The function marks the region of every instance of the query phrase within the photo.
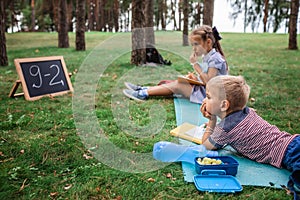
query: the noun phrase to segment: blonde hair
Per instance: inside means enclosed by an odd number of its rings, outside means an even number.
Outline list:
[[[228,100],[230,103],[229,111],[234,111],[243,109],[246,105],[248,101],[250,93],[250,87],[242,76],[235,76],[226,75],[222,76],[217,76],[211,79],[207,84],[208,87],[213,87],[217,93],[219,99],[222,100]]]

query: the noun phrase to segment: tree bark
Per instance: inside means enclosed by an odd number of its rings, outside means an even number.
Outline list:
[[[206,25],[212,26],[213,22],[214,8],[214,0],[204,0],[203,13],[203,24]]]
[[[171,0],[171,20],[173,20],[174,25],[173,29],[174,31],[178,30],[177,26],[176,15],[176,11],[175,10],[177,2],[178,1],[174,0],[174,2]]]
[[[34,32],[35,30],[35,1],[33,0],[31,0],[31,31]]]
[[[113,8],[114,6],[113,13],[113,20],[114,24],[115,32],[118,32],[119,30],[119,9],[120,3],[119,5],[119,0],[115,0],[114,3]]]
[[[144,15],[143,10],[144,12],[144,1],[142,0],[132,0],[132,45],[131,62],[132,64],[139,65],[144,64],[146,61],[145,36],[144,29],[144,21],[145,23]]]
[[[105,23],[105,8],[106,0],[100,0],[99,5],[99,27],[96,29],[100,31],[104,31]]]
[[[85,23],[85,9],[86,1],[84,0],[76,0],[76,49],[77,51],[81,51],[86,49],[85,42],[85,28],[86,30]]]
[[[61,48],[68,48],[69,46],[68,28],[67,11],[67,4],[66,0],[60,0],[59,7],[59,16],[58,33],[58,47]]]
[[[179,12],[178,17],[178,27],[177,31],[181,31],[182,23],[182,14],[183,0],[179,0],[178,7],[178,14]]]
[[[155,44],[154,27],[153,29],[154,24],[153,20],[154,8],[154,0],[147,0],[149,1],[145,1],[145,34],[146,44],[150,44],[154,45]]]
[[[296,50],[298,49],[297,42],[297,23],[299,8],[299,0],[292,0],[290,5],[291,9],[290,19],[289,24],[289,42],[288,49],[292,50]]]
[[[188,21],[189,15],[189,0],[183,0],[183,14],[184,20],[183,18],[184,23],[183,28],[183,46],[187,46],[189,45],[188,38],[188,27],[189,19]]]
[[[97,0],[87,0],[88,22],[88,28],[90,31],[94,31],[97,30],[97,17],[98,13],[97,6]]]
[[[269,0],[265,0],[264,5],[264,11],[263,26],[263,32],[267,32],[267,22],[268,16],[269,4]]]
[[[69,1],[67,6],[68,8],[67,7],[68,11],[67,17],[68,21],[68,30],[69,32],[73,32],[73,21],[72,23],[73,15],[73,7],[74,9],[73,5],[73,1]]]
[[[8,64],[8,60],[6,46],[6,42],[5,29],[6,25],[5,18],[6,17],[5,8],[6,0],[2,0],[1,2],[0,0],[0,65],[3,66],[7,66]]]
[[[248,8],[248,0],[245,0],[244,11],[244,33],[246,33],[247,22]]]
[[[59,25],[58,25],[59,23],[59,6],[58,6],[60,2],[60,0],[52,0],[53,14],[53,19],[55,30],[58,31],[59,27],[58,29]]]

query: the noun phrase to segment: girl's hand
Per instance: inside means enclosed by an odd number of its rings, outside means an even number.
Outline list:
[[[186,77],[190,79],[198,81],[196,80],[198,80],[196,76],[195,77],[194,73],[190,73],[190,71]]]
[[[196,53],[194,52],[193,51],[190,57],[190,63],[196,63],[198,61],[198,57]]]

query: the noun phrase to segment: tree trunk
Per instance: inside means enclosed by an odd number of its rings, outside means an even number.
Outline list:
[[[114,24],[115,30],[115,32],[118,32],[119,30],[119,0],[115,0],[114,2],[113,17]]]
[[[59,17],[59,6],[58,6],[60,2],[60,0],[52,0],[53,14],[53,21],[54,23],[55,31],[58,31]]]
[[[95,0],[87,0],[88,22],[88,29],[91,31],[95,31],[96,29],[96,18],[95,14],[96,8],[96,4]]]
[[[196,11],[197,9],[197,13],[196,24],[200,26],[201,24],[201,13],[202,15],[201,11],[202,13],[202,8],[201,3],[197,3],[196,9],[197,7]]]
[[[6,42],[5,29],[6,25],[5,18],[6,17],[5,8],[6,0],[1,0],[0,3],[0,65],[3,66],[7,66],[8,64],[8,60],[6,46]]]
[[[183,22],[184,20],[183,31],[183,46],[187,46],[189,45],[188,38],[188,27],[189,19],[188,21],[189,15],[189,0],[183,0],[183,15],[184,18]]]
[[[263,26],[263,32],[267,32],[267,27],[268,13],[269,7],[268,9],[269,5],[269,0],[265,0],[264,5],[264,11]]]
[[[297,42],[297,23],[299,8],[299,0],[292,0],[290,5],[291,9],[290,19],[289,24],[289,42],[288,49],[292,50],[296,50],[298,49]]]
[[[11,32],[13,33],[14,32],[14,28],[13,28],[15,24],[14,21],[15,23],[15,15],[14,17],[15,10],[14,6],[15,2],[13,1],[11,1],[10,5],[11,19]]]
[[[174,31],[178,30],[177,26],[176,17],[176,11],[175,10],[177,2],[178,1],[174,0],[174,2],[171,0],[171,20],[173,20],[174,27],[173,28]]]
[[[145,2],[145,34],[146,44],[150,44],[154,45],[155,44],[154,27],[153,29],[154,24],[153,20],[154,8],[154,0],[148,0],[146,1]]]
[[[60,0],[59,6],[59,16],[58,33],[58,47],[61,48],[68,48],[69,46],[68,28],[67,11],[67,4],[66,0]]]
[[[212,26],[213,21],[214,9],[214,0],[204,0],[203,13],[203,24],[206,25]]]
[[[76,0],[76,37],[76,50],[79,51],[83,50],[84,51],[86,49],[85,44],[85,28],[86,30],[85,23],[85,9],[86,1],[84,0]]]
[[[166,28],[166,14],[165,16],[166,11],[167,7],[166,9],[166,4],[165,0],[162,0],[161,2],[162,4],[158,6],[161,6],[162,10],[161,8],[161,14],[160,12],[161,16],[161,22],[162,30],[164,30],[165,32]]]
[[[68,12],[67,16],[68,22],[68,30],[69,32],[73,32],[73,21],[72,23],[73,15],[73,1],[69,1],[68,4]]]
[[[178,30],[176,31],[181,31],[182,23],[182,14],[183,0],[179,0],[178,7],[178,14],[179,12],[178,17]]]
[[[100,31],[104,31],[105,23],[105,19],[104,21],[105,15],[105,5],[106,1],[104,0],[100,0],[99,5],[99,16],[100,14],[99,19],[99,28],[96,28]]]
[[[248,8],[248,0],[245,0],[244,11],[244,33],[246,33],[247,22]]]
[[[35,1],[33,0],[31,0],[31,31],[34,32],[35,30]]]
[[[143,23],[145,22],[144,15],[143,10],[144,12],[144,1],[142,0],[132,0],[132,45],[131,62],[132,64],[139,65],[144,64],[146,61],[145,37],[144,29],[144,25]]]

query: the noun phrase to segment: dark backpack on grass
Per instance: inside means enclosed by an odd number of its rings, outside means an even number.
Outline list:
[[[165,65],[170,65],[172,64],[171,61],[164,60],[160,53],[158,51],[153,45],[147,44],[146,47],[146,61],[150,63],[155,63]]]

